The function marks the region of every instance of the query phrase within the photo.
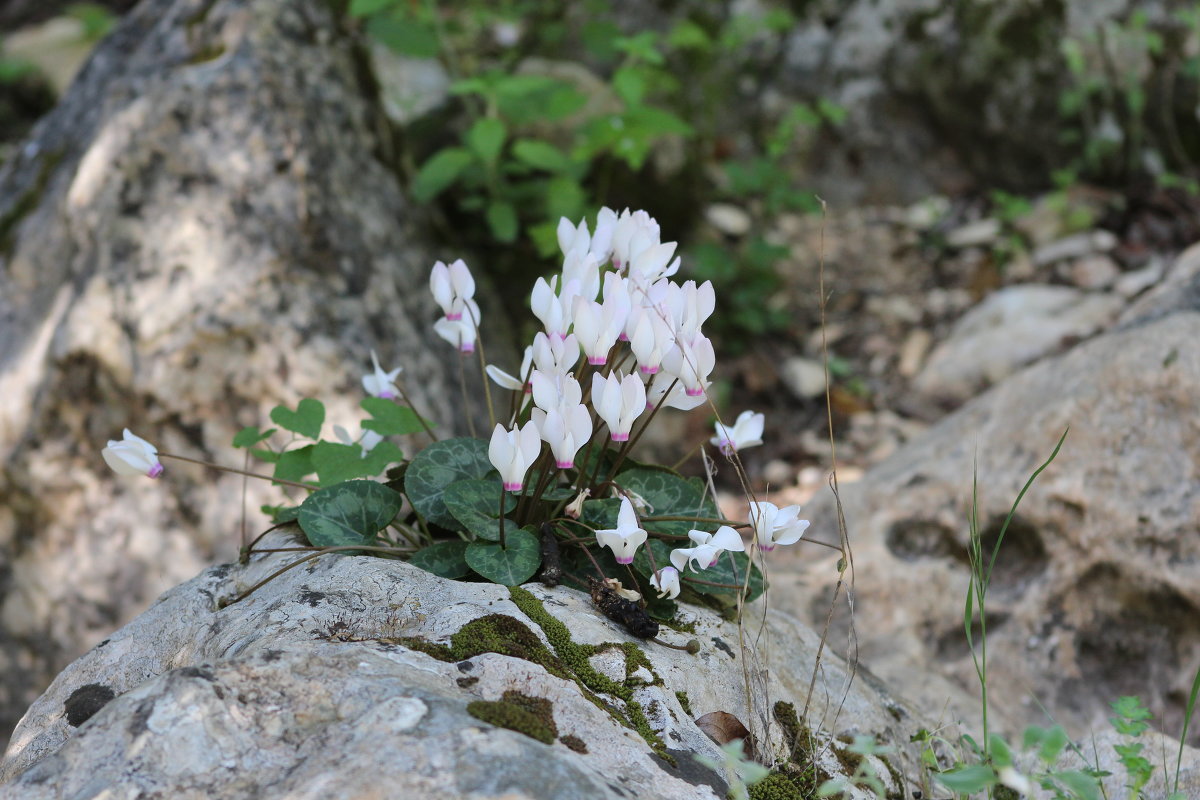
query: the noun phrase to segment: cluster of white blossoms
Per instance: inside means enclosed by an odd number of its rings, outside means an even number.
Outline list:
[[[549,279],[538,278],[531,294],[531,309],[544,328],[525,349],[520,371],[514,376],[490,364],[485,371],[497,385],[523,395],[511,426],[496,424],[487,451],[507,491],[522,492],[527,474],[547,444],[557,469],[572,469],[580,450],[605,428],[614,443],[627,443],[636,420],[660,406],[688,411],[704,403],[715,361],[713,344],[701,329],[716,307],[712,282],[671,281],[681,266],[674,242],[661,242],[659,224],[645,211],[601,209],[593,232],[583,220],[576,225],[565,218],[558,223],[557,238],[563,257],[563,270]],[[438,334],[465,353],[474,351],[480,312],[473,299],[475,284],[461,259],[448,266],[438,261],[431,276],[431,290],[445,315],[434,324]],[[727,525],[713,534],[691,531],[694,547],[677,549],[671,555],[672,564],[656,571],[653,582],[663,596],[675,597],[679,591],[679,573],[689,562],[693,570],[711,567],[723,551],[745,551],[740,535]],[[762,550],[798,541],[809,523],[797,519],[798,505],[781,510],[767,502],[752,504],[750,522]],[[618,563],[629,564],[647,537],[628,498],[623,496],[616,528],[595,531],[599,545],[611,549]],[[764,415],[747,411],[731,427],[718,423],[711,443],[727,456],[762,442]],[[532,399],[533,406],[524,425],[517,422]]]

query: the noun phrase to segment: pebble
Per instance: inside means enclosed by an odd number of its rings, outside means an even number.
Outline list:
[[[957,249],[987,245],[995,241],[1001,232],[1001,223],[997,218],[987,217],[961,226],[949,232],[946,236],[946,244]]]
[[[919,328],[911,331],[905,339],[900,348],[897,370],[900,375],[905,378],[911,378],[917,374],[933,343],[933,336],[927,329]]]
[[[723,203],[715,203],[706,208],[705,215],[707,222],[722,233],[734,237],[740,237],[746,235],[752,227],[752,221],[750,215],[742,208],[734,205]]]
[[[814,360],[796,356],[787,359],[782,366],[780,372],[781,377],[786,386],[798,397],[802,399],[810,399],[822,395],[825,391],[825,375],[824,368],[821,363]]]
[[[1164,271],[1164,260],[1155,256],[1144,268],[1123,274],[1118,278],[1113,287],[1116,293],[1127,299],[1135,297],[1155,285],[1162,279]]]
[[[1079,288],[1092,290],[1108,288],[1121,276],[1121,271],[1117,263],[1109,255],[1099,253],[1077,259],[1070,263],[1066,270],[1068,279]]]
[[[1106,253],[1117,246],[1118,238],[1109,231],[1099,229],[1072,235],[1041,246],[1034,250],[1032,260],[1036,266],[1044,266],[1071,259],[1080,258],[1097,253]]]

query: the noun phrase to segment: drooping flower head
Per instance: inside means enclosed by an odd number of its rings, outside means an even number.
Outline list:
[[[675,599],[681,591],[679,570],[672,566],[667,566],[658,570],[650,579],[650,583],[660,598]]]
[[[503,425],[496,425],[490,440],[488,454],[490,462],[500,473],[504,489],[508,491],[519,492],[523,487],[524,477],[541,452],[541,436],[536,424],[531,420],[522,428],[505,429]]]
[[[431,272],[430,287],[435,300],[442,309],[446,320],[455,321],[462,319],[466,311],[473,310],[475,314],[475,321],[478,322],[478,307],[469,308],[468,304],[472,301],[475,290],[475,282],[464,261],[458,259],[448,266],[443,261],[436,262]]]
[[[603,377],[598,373],[594,373],[591,394],[592,405],[597,414],[609,427],[613,441],[623,442],[628,440],[633,423],[646,409],[646,394],[644,385],[636,375],[627,375],[623,377],[613,374]]]
[[[769,552],[777,545],[788,545],[799,541],[809,526],[809,521],[798,519],[800,505],[792,505],[781,508],[767,501],[750,503],[749,521],[755,532],[759,547],[763,550]]]
[[[404,368],[398,367],[393,370],[384,372],[381,367],[375,351],[371,349],[371,356],[374,369],[373,373],[362,376],[362,384],[365,390],[372,396],[387,399],[396,399],[399,395],[399,390],[395,383],[396,379]]]
[[[647,532],[639,526],[634,508],[627,497],[622,497],[616,529],[596,530],[596,537],[600,546],[610,548],[619,564],[632,564],[636,550],[647,540]]]
[[[130,429],[123,429],[123,440],[109,440],[107,446],[102,451],[102,456],[110,468],[122,475],[145,475],[151,478],[159,477],[164,469],[158,458],[156,447],[147,441],[131,433]]]
[[[688,535],[695,546],[691,548],[679,548],[672,551],[669,557],[672,563],[680,572],[690,563],[692,571],[709,568],[715,565],[721,554],[726,551],[743,552],[745,548],[741,537],[731,526],[721,526],[715,534],[697,530],[689,531]]]
[[[764,414],[747,410],[739,414],[733,426],[729,427],[719,422],[715,423],[716,435],[709,440],[715,446],[727,457],[749,447],[761,445],[765,418]]]

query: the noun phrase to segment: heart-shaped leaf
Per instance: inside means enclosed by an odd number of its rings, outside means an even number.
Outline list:
[[[390,463],[402,460],[403,456],[399,448],[389,442],[380,442],[366,455],[358,444],[350,445],[322,441],[313,446],[311,460],[322,486],[328,486],[345,481],[378,475]]]
[[[321,428],[325,418],[325,409],[322,403],[314,399],[306,398],[300,401],[296,411],[292,411],[285,406],[276,406],[270,413],[270,417],[276,424],[285,429],[311,439],[316,439],[320,437]]]
[[[664,471],[637,468],[620,473],[617,477],[617,483],[627,490],[636,493],[650,505],[650,510],[639,510],[639,518],[658,516],[691,516],[699,518],[718,518],[720,514],[716,504],[706,496],[704,483],[698,479],[689,480]],[[709,532],[715,531],[718,526],[711,523],[691,521],[666,521],[662,522],[645,522],[643,527],[651,533],[658,532],[675,535],[686,535],[689,530],[697,529]]]
[[[352,480],[314,491],[301,505],[297,520],[312,545],[320,547],[341,546],[372,543],[379,531],[393,520],[402,506],[402,495],[382,485],[370,480]]]
[[[374,397],[366,397],[359,403],[374,419],[362,421],[362,427],[367,430],[371,430],[385,436],[414,434],[425,429],[421,419],[410,407],[398,405],[389,399]],[[430,428],[434,427],[434,423],[425,421]]]
[[[505,514],[511,511],[517,506],[517,497],[504,491],[501,482],[476,479],[468,479],[452,483],[443,493],[443,501],[451,514],[465,529],[477,537],[493,541],[499,541],[499,517],[502,497]],[[505,525],[508,529],[519,527],[509,520]]]
[[[234,448],[249,448],[270,437],[277,429],[273,428],[261,433],[257,426],[251,426],[242,429],[234,438],[232,443]]]
[[[461,525],[448,509],[443,499],[444,490],[455,482],[466,479],[482,479],[494,470],[487,456],[488,443],[481,439],[462,437],[432,443],[414,457],[405,473],[405,492],[413,506],[427,522],[451,530],[461,529]]]
[[[426,547],[414,554],[410,560],[410,563],[440,577],[451,579],[457,579],[465,576],[472,571],[465,558],[468,542],[454,540],[452,541],[441,541]]]
[[[537,571],[541,563],[540,543],[538,537],[526,527],[506,530],[506,548],[497,543],[479,541],[470,543],[467,548],[465,558],[472,569],[483,577],[496,583],[511,586],[519,585],[529,580]]]
[[[313,445],[306,446],[279,454],[275,462],[274,477],[280,480],[297,482],[316,471],[312,459]]]

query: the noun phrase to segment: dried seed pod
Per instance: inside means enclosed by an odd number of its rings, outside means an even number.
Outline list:
[[[594,603],[608,618],[622,625],[634,636],[645,639],[656,637],[660,629],[658,623],[652,620],[638,604],[621,597],[604,582],[595,578],[589,578],[590,593]]]
[[[543,585],[549,587],[555,587],[560,583],[562,576],[561,562],[558,541],[554,533],[554,527],[548,523],[541,526],[541,543],[542,566],[539,578]]]

